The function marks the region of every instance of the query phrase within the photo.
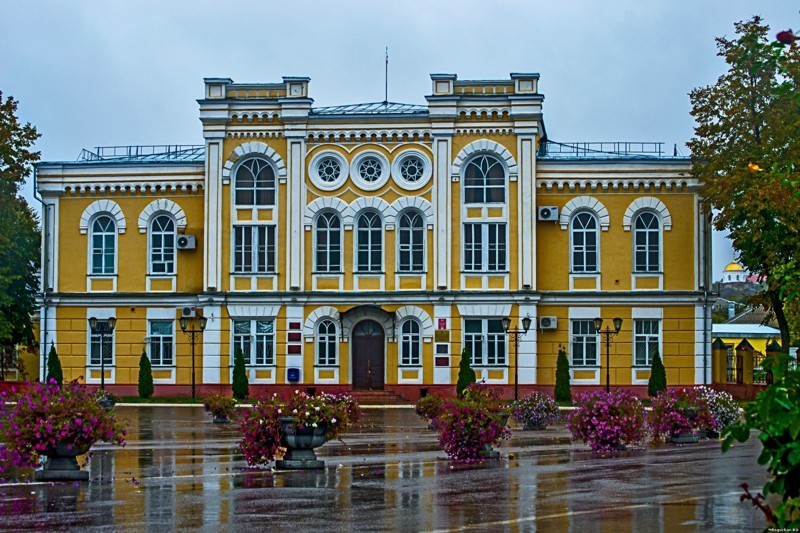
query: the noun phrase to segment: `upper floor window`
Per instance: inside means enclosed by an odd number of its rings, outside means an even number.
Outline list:
[[[464,200],[465,204],[484,203],[505,203],[505,169],[503,165],[497,158],[487,155],[481,155],[469,161],[464,172]]]
[[[173,331],[174,321],[168,321],[154,320],[150,322],[149,339],[150,351],[149,357],[152,365],[157,366],[171,366],[174,362],[173,353],[174,335]]]
[[[586,212],[581,212],[572,218],[571,223],[571,247],[572,269],[572,273],[591,273],[598,272],[598,225],[596,217],[592,213]]]
[[[95,218],[91,227],[91,274],[97,274],[102,275],[115,273],[116,247],[116,226],[114,221],[109,215],[102,215]]]
[[[380,215],[372,211],[368,211],[361,214],[358,219],[357,226],[357,248],[356,271],[361,272],[380,272],[382,269],[382,224]]]
[[[597,366],[598,340],[597,330],[595,329],[593,320],[573,320],[571,323],[571,344],[572,366]]]
[[[315,247],[315,270],[318,272],[341,272],[341,253],[342,245],[341,222],[338,214],[329,211],[321,213],[316,220],[315,236],[316,240]]]
[[[645,211],[639,214],[636,218],[634,225],[634,272],[660,272],[660,223],[658,217],[654,213]]]
[[[464,334],[465,346],[469,351],[472,359],[472,363],[476,366],[501,366],[506,364],[506,336],[501,319],[464,319]]]
[[[653,357],[659,352],[660,340],[659,332],[660,328],[660,320],[634,320],[634,365],[639,366],[650,366],[652,362]]]
[[[320,322],[317,326],[317,365],[326,366],[337,365],[337,335],[335,322],[327,319]]]
[[[171,216],[163,214],[153,218],[150,230],[150,273],[157,275],[175,275],[175,222]]]
[[[420,213],[413,211],[406,211],[400,217],[398,231],[398,271],[403,272],[420,272],[424,271],[424,221],[423,217]]]
[[[276,264],[275,255],[275,225],[243,225],[234,227],[234,273],[274,273]]]
[[[473,271],[495,272],[506,270],[506,258],[507,254],[506,237],[506,223],[469,223],[464,225],[464,271]]]
[[[237,169],[235,179],[235,204],[241,206],[275,206],[276,177],[274,169],[270,163],[260,158],[250,158],[243,162]]]
[[[275,343],[274,326],[274,320],[233,320],[233,337],[234,355],[237,350],[241,350],[246,366],[271,366],[275,364],[274,347]]]
[[[403,322],[401,326],[400,345],[400,364],[410,366],[419,366],[421,363],[421,328],[419,322],[412,319]]]

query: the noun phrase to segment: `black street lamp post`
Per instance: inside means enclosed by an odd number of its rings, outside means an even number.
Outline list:
[[[112,336],[116,323],[116,317],[111,317],[104,320],[99,320],[95,317],[90,317],[88,320],[92,335],[100,335],[100,355],[101,377],[101,383],[100,388],[104,391],[105,363],[105,340],[106,336]]]
[[[606,393],[610,392],[610,341],[611,337],[616,336],[621,330],[623,320],[621,318],[617,317],[612,320],[614,328],[613,330],[607,325],[605,330],[601,330],[603,322],[602,318],[598,317],[593,320],[595,329],[604,339],[606,347]]]
[[[514,400],[518,400],[518,355],[520,342],[522,336],[526,335],[531,325],[532,320],[528,317],[522,318],[522,329],[515,328],[511,330],[511,320],[508,316],[502,319],[503,328],[507,336],[508,336],[512,339],[515,348],[514,359]]]
[[[198,317],[199,329],[195,329],[194,323],[191,324],[191,328],[189,328],[189,319],[185,317],[180,318],[180,326],[182,331],[189,337],[191,344],[191,364],[192,368],[191,379],[192,400],[196,398],[196,382],[195,378],[196,374],[195,363],[195,349],[196,341],[206,328],[207,322],[207,318],[200,316]]]

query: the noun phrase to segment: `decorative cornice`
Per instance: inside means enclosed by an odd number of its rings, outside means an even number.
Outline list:
[[[508,127],[509,128],[487,127],[475,127],[465,128],[456,128],[456,135],[481,135],[485,136],[498,135],[502,136],[505,135],[510,135],[514,133],[514,128]]]
[[[39,190],[44,194],[97,195],[139,195],[143,196],[170,193],[196,193],[204,188],[201,180],[185,181],[129,182],[83,183],[75,183],[65,182],[54,186],[55,184],[40,185]]]
[[[283,137],[283,131],[273,130],[271,131],[228,131],[226,135],[228,139],[275,139]]]
[[[626,192],[647,191],[658,191],[663,188],[669,191],[694,191],[698,186],[696,180],[689,178],[639,178],[634,177],[625,179],[537,179],[537,189],[545,189],[549,192],[554,190],[561,191],[622,191]]]
[[[309,142],[395,142],[397,143],[422,140],[426,135],[431,136],[431,129],[424,129],[417,128],[408,130],[400,129],[391,129],[369,130],[364,129],[356,130],[309,130],[306,135]]]

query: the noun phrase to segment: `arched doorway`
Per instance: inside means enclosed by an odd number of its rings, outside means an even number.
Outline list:
[[[352,366],[353,388],[359,390],[382,390],[384,386],[384,356],[385,334],[381,326],[373,320],[363,320],[353,328],[352,337]]]

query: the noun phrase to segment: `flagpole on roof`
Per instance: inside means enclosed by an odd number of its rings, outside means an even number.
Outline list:
[[[388,45],[385,50],[385,95],[384,102],[383,102],[385,106],[388,106]]]

